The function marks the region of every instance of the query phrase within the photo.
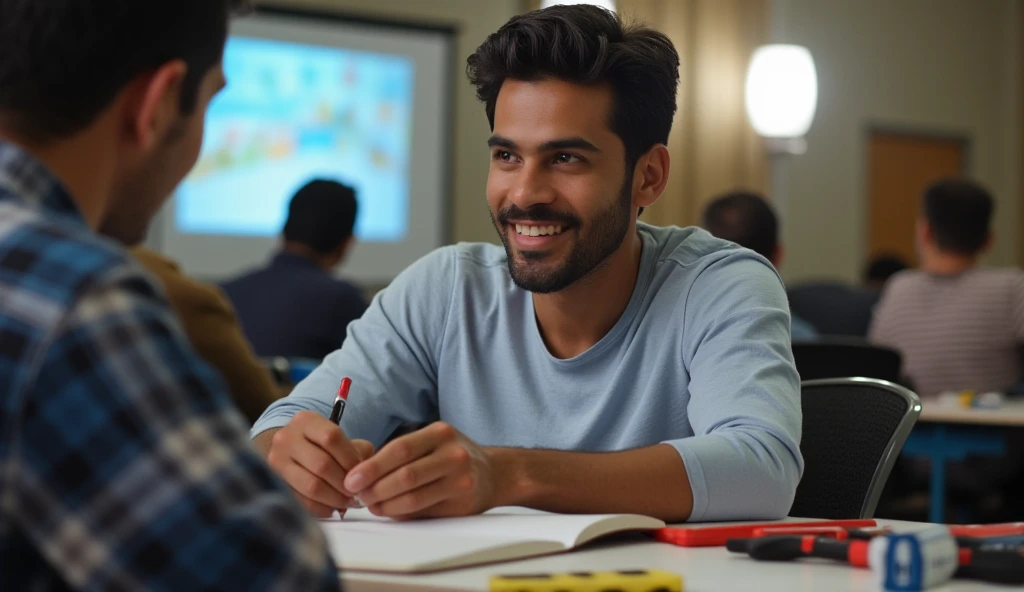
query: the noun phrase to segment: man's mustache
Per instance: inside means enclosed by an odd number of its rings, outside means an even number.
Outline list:
[[[498,220],[504,225],[509,225],[511,220],[522,221],[538,221],[558,223],[566,227],[579,226],[581,222],[577,216],[563,212],[559,212],[545,206],[535,206],[525,210],[514,205],[512,205],[500,211],[498,215]]]

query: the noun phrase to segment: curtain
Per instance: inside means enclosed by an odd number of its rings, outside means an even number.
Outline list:
[[[680,55],[680,82],[677,113],[668,146],[672,158],[668,187],[658,202],[644,212],[642,219],[656,225],[689,225],[699,223],[702,210],[707,201],[719,193],[740,187],[766,193],[769,186],[767,157],[763,143],[750,126],[745,110],[744,93],[746,70],[754,49],[768,40],[769,0],[617,0],[618,12],[627,23],[634,20],[648,24],[669,36]],[[539,8],[539,0],[524,0],[524,10]]]

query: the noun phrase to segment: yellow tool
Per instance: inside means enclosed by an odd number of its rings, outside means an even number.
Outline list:
[[[683,581],[681,575],[657,570],[629,570],[631,571],[581,572],[550,574],[534,574],[493,576],[490,581],[490,592],[604,592],[610,590],[617,592],[683,592]]]

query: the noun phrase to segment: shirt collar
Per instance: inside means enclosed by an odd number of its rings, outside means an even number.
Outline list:
[[[283,251],[280,251],[272,258],[271,265],[275,267],[296,267],[314,269],[320,269],[315,262],[308,258],[300,255]]]
[[[47,167],[26,151],[11,143],[0,141],[0,199],[16,199],[35,209],[71,217],[84,225],[85,221],[69,193],[60,181]]]

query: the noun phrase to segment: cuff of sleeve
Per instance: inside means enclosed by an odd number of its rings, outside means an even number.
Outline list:
[[[279,414],[270,415],[266,414],[259,419],[253,426],[250,431],[250,439],[253,439],[263,432],[272,429],[285,427],[293,417],[279,413]]]
[[[676,440],[663,442],[675,448],[682,458],[693,495],[693,508],[687,522],[697,522],[702,520],[706,514],[709,503],[706,478],[699,457],[693,445],[695,438],[689,438],[682,440]]]

